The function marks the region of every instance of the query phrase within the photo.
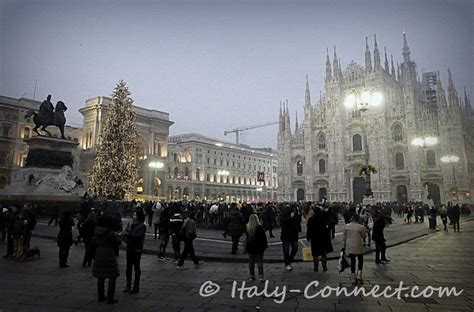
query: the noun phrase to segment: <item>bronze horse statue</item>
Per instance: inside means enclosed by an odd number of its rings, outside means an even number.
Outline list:
[[[43,103],[40,108],[40,112],[36,113],[35,111],[31,110],[25,115],[25,119],[33,116],[33,120],[36,126],[32,129],[39,135],[42,135],[38,132],[38,128],[41,127],[41,130],[45,132],[50,136],[52,135],[46,128],[51,125],[59,128],[61,135],[61,139],[66,139],[64,135],[64,127],[66,120],[64,113],[67,109],[65,105],[62,101],[58,101],[54,110],[54,112],[43,109]],[[50,97],[49,95],[48,100],[49,101]]]

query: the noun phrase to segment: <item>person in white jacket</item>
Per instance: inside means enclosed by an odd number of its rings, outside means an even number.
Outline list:
[[[160,202],[156,202],[152,208],[153,212],[152,222],[154,226],[154,238],[156,241],[157,237],[157,234],[159,226],[160,220],[160,216],[163,209],[162,210],[162,206]]]
[[[350,223],[345,225],[343,234],[344,236],[343,238],[345,253],[349,255],[351,262],[351,277],[354,284],[358,283],[362,284],[363,282],[362,278],[363,262],[363,254],[364,250],[363,245],[363,241],[366,236],[367,232],[367,228],[361,224],[362,220],[359,215],[355,214],[352,218]],[[356,258],[357,260],[357,265],[358,269],[356,275]]]

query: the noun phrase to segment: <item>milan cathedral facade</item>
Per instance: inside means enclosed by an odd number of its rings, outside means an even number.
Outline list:
[[[437,204],[449,202],[470,203],[474,184],[474,148],[473,133],[474,116],[468,95],[459,96],[449,70],[446,76],[436,72],[424,72],[419,78],[407,41],[406,34],[403,34],[403,63],[394,65],[393,56],[389,60],[385,50],[383,64],[375,35],[373,52],[366,38],[365,67],[351,61],[344,70],[334,48],[333,61],[327,54],[325,88],[316,104],[312,105],[308,81],[306,85],[303,122],[299,125],[297,117],[295,127],[291,127],[287,101],[280,105],[278,140],[279,180],[279,200],[292,201],[298,200],[319,201],[361,202],[369,185],[375,201],[420,201]],[[382,104],[376,107],[347,109],[344,104],[345,97],[355,92],[360,95],[365,90],[375,90],[383,96]],[[370,185],[360,171],[363,165],[373,166],[377,172],[370,175]],[[437,138],[437,144],[412,145],[414,139],[428,138]],[[443,89],[442,77],[447,77],[447,92]]]

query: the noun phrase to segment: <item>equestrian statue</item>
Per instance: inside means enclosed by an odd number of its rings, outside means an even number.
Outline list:
[[[64,113],[67,109],[65,105],[62,101],[58,101],[55,108],[51,102],[51,95],[48,95],[46,100],[40,105],[39,113],[34,112],[36,111],[31,110],[25,115],[25,119],[33,116],[33,120],[36,126],[32,129],[39,135],[42,135],[38,132],[38,128],[41,127],[41,130],[45,132],[50,136],[52,135],[46,128],[51,125],[59,128],[61,135],[61,139],[66,139],[64,135],[64,127],[66,120]]]

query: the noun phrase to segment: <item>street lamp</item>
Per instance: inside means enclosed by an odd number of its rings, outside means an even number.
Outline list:
[[[159,161],[153,161],[149,162],[149,167],[153,169],[162,169],[164,167],[164,163]]]
[[[344,103],[345,108],[349,110],[357,109],[361,114],[366,112],[372,107],[376,107],[380,106],[383,102],[383,94],[374,88],[365,88],[360,92],[356,89],[352,89],[346,96]],[[371,188],[370,172],[366,172],[366,191],[365,195],[368,197],[373,195]],[[365,168],[373,167],[369,165],[368,156],[365,159]],[[367,133],[366,125],[364,122],[363,126],[364,132]]]
[[[458,156],[454,155],[448,155],[441,157],[440,161],[441,160],[444,163],[453,164],[457,162],[460,158]]]
[[[225,176],[229,176],[230,174],[230,172],[226,170],[220,170],[216,173],[218,173],[218,175]]]
[[[376,107],[380,106],[383,102],[383,95],[381,92],[377,91],[373,88],[371,89],[365,89],[360,92],[356,89],[352,89],[345,98],[344,105],[348,110],[356,108],[362,113],[367,111],[371,107]]]
[[[460,157],[455,155],[448,155],[441,157],[440,161],[441,160],[444,163],[453,165],[452,166],[453,184],[453,185],[451,189],[452,191],[452,195],[455,195],[457,200],[457,187],[454,164],[460,160]]]
[[[439,142],[437,137],[429,136],[426,137],[418,137],[414,138],[411,142],[412,145],[416,146],[423,147],[423,148],[435,145]]]

